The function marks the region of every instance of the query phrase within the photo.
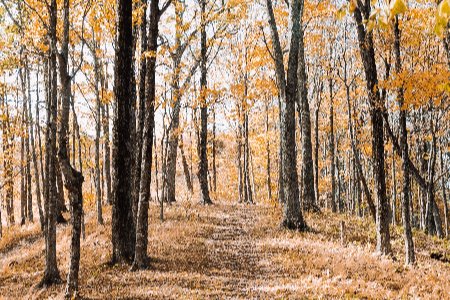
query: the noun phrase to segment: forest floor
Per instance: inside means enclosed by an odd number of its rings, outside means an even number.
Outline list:
[[[139,299],[222,299],[226,298],[261,299],[295,299],[312,298],[334,299],[338,298],[387,299],[397,298],[450,299],[450,263],[430,258],[434,252],[450,258],[450,242],[428,237],[419,232],[415,232],[418,263],[415,267],[404,267],[402,232],[400,227],[392,228],[394,254],[395,258],[381,257],[374,253],[374,226],[371,222],[360,218],[328,213],[306,215],[306,220],[311,229],[308,233],[291,232],[279,228],[280,209],[272,205],[252,205],[220,203],[205,207],[185,202],[166,207],[165,222],[158,221],[159,209],[155,203],[151,207],[149,233],[149,254],[152,258],[151,269],[132,273],[126,265],[111,267],[107,264],[111,256],[110,232],[111,228],[110,207],[104,208],[105,226],[97,225],[95,215],[87,215],[86,238],[82,242],[82,251],[80,275],[80,295],[85,299],[114,298]],[[0,299],[45,298],[61,298],[64,294],[64,283],[45,290],[35,289],[44,268],[44,243],[37,225],[11,230],[0,243]],[[59,225],[57,235],[58,264],[64,280],[67,273],[70,245],[70,226]],[[341,241],[340,225],[343,220],[346,225],[344,245]]]

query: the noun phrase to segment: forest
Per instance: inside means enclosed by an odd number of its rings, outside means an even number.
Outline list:
[[[450,299],[450,0],[0,0],[0,299]]]

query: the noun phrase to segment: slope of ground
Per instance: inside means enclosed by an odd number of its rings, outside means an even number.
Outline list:
[[[110,251],[110,208],[105,208],[105,226],[97,226],[94,216],[87,216],[86,239],[82,241],[82,251],[80,277],[80,295],[86,299],[115,298],[140,299],[210,299],[237,298],[254,299],[343,298],[388,299],[395,298],[450,299],[450,264],[429,258],[433,252],[448,256],[449,243],[427,237],[420,233],[414,233],[417,246],[418,266],[406,269],[403,265],[401,228],[393,228],[394,259],[378,256],[373,253],[374,229],[371,223],[358,218],[326,213],[305,216],[312,231],[305,233],[291,232],[279,229],[280,209],[269,205],[249,205],[221,203],[206,207],[185,202],[167,207],[165,221],[161,223],[155,216],[159,216],[157,205],[152,205],[150,214],[149,253],[152,258],[152,266],[148,271],[130,272],[128,266],[109,267]],[[36,225],[7,235],[7,241],[0,242],[0,299],[36,298],[63,298],[64,284],[45,290],[37,290],[33,287],[40,279],[44,266],[44,244]],[[58,261],[63,278],[67,273],[70,245],[69,241],[70,227],[61,225],[58,229]],[[339,226],[343,220],[346,224],[345,243],[341,243]]]

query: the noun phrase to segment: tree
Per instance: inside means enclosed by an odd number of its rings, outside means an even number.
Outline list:
[[[118,0],[117,5],[117,24],[114,77],[115,82],[114,89],[114,98],[116,105],[116,110],[114,114],[113,139],[113,182],[112,191],[113,195],[112,222],[112,249],[113,247],[112,263],[120,263],[125,262],[129,263],[134,259],[135,241],[135,227],[133,219],[132,206],[132,189],[133,185],[132,180],[132,162],[133,158],[129,122],[132,118],[131,113],[131,94],[132,46],[133,35],[132,28],[132,1],[126,0]]]
[[[201,73],[200,86],[200,112],[201,118],[199,148],[200,159],[199,163],[198,174],[203,204],[212,204],[209,193],[208,184],[208,168],[207,145],[207,137],[208,133],[207,127],[208,117],[207,94],[207,44],[206,21],[206,4],[207,0],[200,0],[201,12],[201,28],[200,32],[201,38],[201,56],[200,69]]]
[[[283,54],[280,42],[277,26],[273,9],[273,5],[271,0],[266,0],[266,6],[269,19],[269,23],[272,39],[272,56],[274,60],[281,104],[281,175],[283,186],[283,198],[279,200],[283,205],[283,215],[282,226],[289,229],[302,230],[306,230],[306,224],[303,219],[302,213],[300,207],[295,145],[295,104],[297,100],[299,52],[299,47],[301,35],[300,22],[300,13],[303,2],[295,0],[290,3],[290,27],[291,35],[287,71],[286,75],[283,59]]]
[[[310,110],[308,98],[308,79],[306,69],[305,50],[303,17],[305,4],[303,0],[299,1],[300,9],[299,26],[298,65],[297,76],[298,82],[298,91],[299,95],[297,99],[297,108],[300,119],[300,123],[302,142],[302,185],[303,209],[310,211],[319,211],[316,201],[314,191],[314,181],[312,147],[312,143],[311,134],[312,136]]]
[[[410,175],[407,163],[408,157],[408,134],[406,124],[406,110],[403,109],[404,103],[404,91],[402,87],[399,87],[397,93],[397,101],[400,108],[400,131],[400,143],[402,162],[403,181],[402,194],[402,218],[404,229],[405,251],[405,264],[414,264],[415,262],[414,245],[412,235],[410,220],[411,220],[410,211]],[[394,37],[395,69],[396,73],[402,72],[400,45],[401,41],[401,32],[399,26],[399,18],[397,14],[394,23]]]
[[[375,182],[375,188],[377,200],[376,207],[377,242],[376,247],[377,251],[383,254],[391,254],[390,236],[389,227],[389,206],[386,193],[386,182],[384,165],[384,147],[383,110],[384,104],[378,88],[378,79],[373,38],[373,33],[367,29],[364,24],[364,20],[368,20],[371,13],[371,4],[367,1],[363,4],[359,1],[353,12],[353,16],[356,22],[360,53],[364,69],[369,100],[371,109],[372,129],[372,145],[373,175]]]
[[[48,32],[50,48],[47,73],[48,72],[47,117],[48,122],[46,136],[46,158],[45,163],[47,183],[45,197],[45,244],[46,262],[44,275],[38,286],[43,287],[54,284],[60,283],[61,281],[56,259],[56,228],[57,198],[58,196],[56,187],[57,159],[56,139],[57,137],[57,44],[57,0],[52,0],[48,6],[49,22],[49,32]]]
[[[157,41],[159,28],[158,25],[161,14],[170,6],[170,1],[166,2],[161,10],[158,0],[152,0],[150,7],[150,12],[148,34],[148,50],[150,54],[147,60],[146,67],[146,91],[145,89],[147,104],[146,102],[145,121],[143,135],[143,143],[140,180],[139,198],[137,215],[136,242],[136,249],[132,269],[142,269],[148,267],[147,245],[148,247],[148,211],[150,195],[151,169],[152,165],[154,124],[154,109],[156,93],[156,61],[158,46]]]

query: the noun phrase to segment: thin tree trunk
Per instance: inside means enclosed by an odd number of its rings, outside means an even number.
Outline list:
[[[319,118],[320,104],[322,100],[321,97],[321,92],[319,92],[319,97],[318,102],[320,102],[316,105],[315,114],[315,136],[314,157],[314,167],[315,171],[314,173],[315,193],[315,197],[318,204],[319,202]]]
[[[81,173],[75,170],[70,163],[70,158],[68,154],[69,138],[68,134],[71,96],[71,82],[73,75],[71,77],[68,72],[69,62],[69,46],[70,38],[69,34],[70,18],[69,14],[70,0],[64,0],[64,18],[63,37],[61,45],[61,53],[58,54],[61,91],[61,110],[59,126],[59,146],[58,157],[64,185],[67,190],[71,209],[71,224],[72,222],[71,250],[69,272],[67,276],[66,297],[77,297],[78,291],[78,279],[80,259],[80,245],[81,229],[82,207],[83,203],[82,186],[84,179]],[[51,37],[55,46],[56,44],[56,34]]]
[[[213,128],[212,147],[212,159],[213,179],[213,191],[216,192],[217,190],[217,175],[216,156],[216,150],[217,152],[216,145],[217,144],[216,137],[216,113],[215,106],[212,107],[213,113]]]
[[[200,151],[200,157],[198,174],[203,204],[212,204],[209,193],[208,186],[208,168],[207,145],[207,124],[208,120],[207,91],[207,45],[206,22],[206,0],[200,0],[201,12],[201,64],[200,62],[201,70],[201,76],[200,83],[201,87],[200,94],[200,113],[201,117],[200,136],[200,143],[199,147]]]
[[[267,137],[266,146],[266,179],[268,195],[268,200],[271,201],[272,199],[272,190],[271,169],[271,161],[270,140],[270,136],[269,132],[270,128],[269,121],[269,104],[267,100],[266,99],[265,108],[265,121],[266,139]]]
[[[62,282],[57,265],[56,254],[56,218],[58,197],[56,188],[57,158],[56,140],[57,136],[57,69],[56,54],[57,48],[56,44],[57,18],[57,0],[51,0],[48,10],[50,23],[49,30],[50,48],[48,76],[49,80],[47,106],[47,120],[48,124],[46,134],[46,175],[47,189],[45,203],[45,213],[46,225],[45,240],[46,248],[45,270],[44,275],[38,286],[43,287]]]
[[[396,175],[396,171],[395,156],[393,152],[392,154],[392,205],[391,203],[392,209],[392,225],[395,226],[397,225],[397,192]]]
[[[446,187],[446,183],[445,176],[441,176],[442,194],[443,198],[444,210],[444,221],[445,227],[444,229],[446,238],[449,238],[449,222],[448,218],[449,218],[448,214],[449,214],[447,198]],[[441,147],[440,152],[440,160],[441,172],[444,174],[445,167],[443,161],[443,152]]]
[[[97,51],[98,47],[95,38],[95,32],[96,31],[92,30],[93,36],[93,49],[92,54],[94,62],[95,88],[94,88],[96,100],[94,118],[95,116],[95,133],[96,131],[95,140],[95,163],[94,167],[95,171],[94,181],[95,183],[97,214],[97,221],[99,224],[103,224],[102,203],[102,190],[101,177],[100,154],[100,147],[101,125],[102,121],[101,114],[101,109],[102,105],[100,97],[101,79],[101,66],[98,60]]]
[[[333,100],[334,102],[333,95],[333,83],[331,75],[329,81],[330,103],[330,111],[329,115],[330,129],[330,137],[329,146],[330,150],[331,170],[331,208],[334,213],[337,211],[336,202],[336,165],[335,148],[334,125],[334,109]]]
[[[42,232],[44,230],[44,218],[42,209],[41,198],[41,183],[40,179],[39,168],[37,160],[36,148],[34,132],[34,126],[33,121],[31,101],[28,101],[28,106],[30,126],[30,134],[31,154],[32,158],[35,177],[36,200],[38,208],[39,218],[40,223]],[[28,89],[29,100],[31,98],[30,71],[28,67],[26,70],[27,75]],[[39,78],[37,74],[36,89],[36,101],[38,106],[39,98]],[[38,121],[40,117],[36,116],[36,127],[39,127]],[[39,69],[37,73],[39,74]],[[36,113],[38,114],[38,109]]]
[[[365,74],[371,109],[372,127],[372,148],[373,170],[373,175],[375,182],[375,189],[377,198],[376,205],[376,234],[377,238],[376,251],[382,254],[388,255],[392,252],[391,248],[389,226],[389,205],[387,199],[385,173],[383,111],[384,104],[378,89],[378,81],[374,47],[372,32],[367,31],[363,22],[363,14],[365,19],[369,19],[371,9],[369,4],[362,7],[357,7],[353,14],[357,25],[357,29],[360,53],[363,63]]]
[[[147,65],[147,60],[145,57],[145,53],[148,49],[147,19],[147,10],[148,0],[140,0],[144,12],[141,17],[140,32],[141,40],[139,76],[139,87],[138,94],[139,98],[137,118],[136,137],[136,160],[134,174],[134,186],[136,197],[139,197],[140,182],[142,157],[143,137],[144,128],[146,112],[146,87]]]
[[[410,197],[411,193],[410,182],[410,171],[407,164],[408,156],[408,136],[406,124],[407,113],[405,109],[403,109],[404,101],[404,91],[403,87],[399,87],[397,93],[397,99],[399,107],[401,108],[400,113],[400,145],[402,153],[403,188],[402,207],[402,218],[404,230],[405,250],[405,264],[414,264],[415,260],[414,245],[410,221]],[[394,27],[394,34],[395,38],[394,42],[395,64],[396,72],[400,73],[402,69],[401,62],[400,44],[401,42],[401,33],[399,27],[398,15],[396,17]]]
[[[13,167],[14,145],[13,141],[14,139],[13,133],[11,129],[11,123],[8,105],[6,98],[6,95],[1,95],[2,114],[5,118],[2,123],[3,159],[3,165],[5,177],[5,197],[6,207],[7,225],[10,226],[14,225],[15,221],[14,212],[14,183],[13,174],[14,172]]]
[[[102,107],[102,111],[103,137],[104,156],[103,163],[103,169],[105,181],[106,189],[106,203],[112,204],[111,178],[111,161],[110,138],[110,127],[109,120],[110,116],[109,107],[109,103],[103,103]],[[108,91],[108,83],[107,74],[101,75],[103,90]],[[105,73],[108,71],[105,68]]]
[[[149,30],[148,37],[148,50],[154,53],[147,61],[146,88],[145,90],[147,99],[145,121],[143,135],[142,161],[140,178],[139,199],[137,210],[136,234],[135,239],[136,246],[134,260],[132,270],[147,268],[149,261],[147,252],[148,244],[148,215],[149,201],[151,197],[150,185],[151,181],[151,173],[153,149],[153,136],[155,123],[154,116],[154,109],[156,93],[156,61],[158,30],[158,25],[160,14],[159,5],[159,0],[152,0],[150,8]]]
[[[184,150],[183,143],[183,139],[181,135],[181,142],[179,143],[179,147],[181,155],[183,168],[184,173],[187,187],[190,193],[192,194],[193,192],[193,188],[190,174],[189,167]]]

